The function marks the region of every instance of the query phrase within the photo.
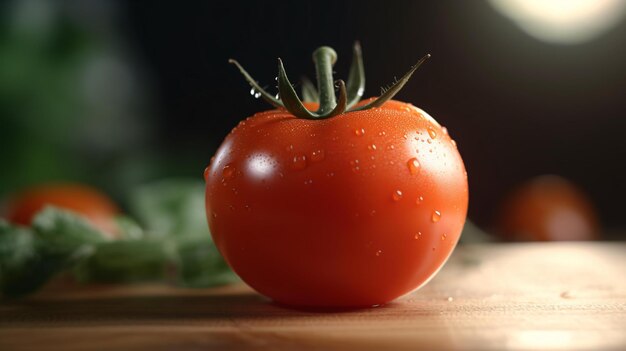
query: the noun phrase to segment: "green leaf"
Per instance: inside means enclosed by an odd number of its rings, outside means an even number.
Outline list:
[[[38,213],[34,218],[32,223],[32,227],[41,242],[42,248],[52,254],[67,255],[74,254],[86,248],[108,240],[102,233],[91,225],[88,220],[75,213],[50,206],[48,206]]]
[[[165,241],[150,239],[142,239],[138,240],[120,240],[99,244],[94,254],[81,261],[74,270],[75,275],[80,282],[129,283],[151,281],[163,281],[167,277],[167,273],[175,263],[175,254],[172,246]]]
[[[214,244],[209,238],[200,238],[196,239],[182,241],[177,245],[178,261],[178,284],[189,287],[199,288],[204,287],[227,284],[238,280],[237,276],[231,271]]]
[[[94,250],[96,245],[106,241],[106,237],[96,229],[91,226],[87,220],[72,212],[49,206],[39,212],[33,220],[32,229],[12,226],[5,222],[0,225],[0,278],[3,296],[16,297],[30,293],[38,289],[56,274],[73,266],[85,257],[89,256]]]
[[[14,266],[18,266],[35,254],[34,241],[34,237],[32,231],[29,229],[24,227],[14,226],[4,220],[0,219],[0,271],[3,267]]]
[[[116,216],[115,220],[117,227],[118,233],[122,239],[140,239],[144,237],[144,231],[135,220],[127,216]]]
[[[205,211],[204,182],[194,180],[165,180],[139,187],[131,196],[130,203],[133,211],[146,229],[145,236],[152,238],[160,238],[169,237],[173,238],[186,237],[210,237]]]
[[[64,256],[45,255],[39,252],[41,247],[39,240],[33,231],[28,228],[16,226],[10,224],[4,221],[0,221],[0,289],[2,297],[18,297],[32,292],[38,289],[64,267],[66,261]]]

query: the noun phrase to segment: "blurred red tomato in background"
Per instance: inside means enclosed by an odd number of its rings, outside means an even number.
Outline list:
[[[580,240],[592,240],[599,239],[600,233],[598,216],[591,202],[577,186],[562,177],[550,175],[533,178],[510,193],[501,206],[495,222],[495,233],[504,240],[517,241],[557,241]]]
[[[31,188],[14,196],[9,200],[6,217],[10,221],[18,224],[29,225],[35,214],[48,205],[54,206],[73,211],[83,216],[90,221],[92,225],[101,230],[109,237],[114,238],[118,237],[115,221],[115,217],[119,211],[116,205],[109,197],[98,190],[88,186],[80,184],[51,184]]]

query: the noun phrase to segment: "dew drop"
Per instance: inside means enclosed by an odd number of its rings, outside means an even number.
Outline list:
[[[312,162],[317,162],[321,161],[325,158],[325,154],[324,150],[319,149],[312,152],[311,153],[310,158]]]
[[[329,172],[325,175],[328,177],[329,177],[329,178],[334,176],[334,172]]]
[[[363,128],[359,128],[361,129],[355,129],[355,131],[354,132],[356,136],[363,136],[365,133],[365,129]]]
[[[446,127],[442,127],[441,130],[444,135],[448,135],[448,131]]]
[[[382,131],[377,134],[380,136],[385,136],[386,134],[386,132],[384,131]]]
[[[298,156],[294,156],[292,161],[291,168],[295,170],[302,170],[306,168],[307,166],[307,159],[305,155],[296,155]]]
[[[441,218],[441,212],[436,210],[432,213],[431,219],[433,223],[434,223],[438,222]]]
[[[403,195],[403,194],[401,190],[395,190],[392,194],[392,198],[394,201],[398,201],[402,199]]]
[[[423,196],[419,196],[416,200],[415,203],[416,201],[416,205],[420,205],[424,200]]]
[[[203,174],[204,176],[205,181],[207,180],[209,175],[210,169],[210,167],[206,167]]]
[[[415,175],[419,173],[420,168],[420,164],[418,160],[416,158],[412,158],[407,161],[407,166],[411,175]]]
[[[372,151],[376,151],[377,150],[377,146],[374,144],[370,144],[372,145],[368,145],[368,150]]]
[[[257,99],[261,97],[261,93],[260,92],[257,92],[253,95],[255,99],[256,97]]]
[[[421,232],[417,232],[417,234],[415,234],[414,238],[417,240],[421,239],[422,235],[422,234]]]
[[[222,173],[222,175],[224,179],[230,179],[234,177],[235,173],[235,168],[230,164],[228,164],[224,166]]]
[[[254,96],[257,92],[256,92],[255,88],[252,87],[250,91],[250,95]]]
[[[380,256],[382,254],[382,250],[377,250],[376,255],[376,256]]]
[[[451,144],[455,147],[457,147],[457,144],[455,140],[451,139]]]
[[[293,151],[294,147],[293,144],[291,144],[287,146],[286,149],[288,151]]]
[[[393,145],[388,145],[387,148],[389,150],[394,150],[395,148],[395,146]]]
[[[437,136],[437,134],[435,130],[430,126],[428,128],[428,133],[430,137],[430,138],[435,139]]]
[[[447,237],[447,233],[446,235],[445,233],[441,235],[441,240],[444,241],[445,241]]]
[[[306,185],[310,185],[314,182],[313,181],[312,179],[307,179],[309,180],[305,180],[304,183]]]

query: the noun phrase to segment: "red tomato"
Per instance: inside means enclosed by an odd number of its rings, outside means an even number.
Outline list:
[[[542,176],[533,179],[512,192],[504,202],[496,222],[496,231],[503,239],[518,241],[553,241],[576,240],[593,240],[599,238],[599,223],[596,212],[588,199],[574,184],[558,176]]]
[[[283,304],[302,306],[355,307],[383,304],[423,286],[440,269],[455,247],[465,221],[468,202],[467,174],[455,144],[444,128],[425,112],[411,105],[396,101],[389,101],[379,108],[350,112],[330,118],[317,120],[297,118],[283,108],[259,113],[241,122],[226,138],[206,171],[206,211],[214,241],[228,263],[243,280],[259,292]]]
[[[30,225],[31,221],[35,214],[47,205],[51,205],[73,211],[86,217],[95,227],[100,229],[107,235],[113,238],[117,236],[117,232],[114,218],[118,211],[117,206],[104,194],[93,188],[84,185],[74,184],[58,184],[41,186],[30,189],[14,197],[9,203],[7,218],[12,222],[24,225]]]

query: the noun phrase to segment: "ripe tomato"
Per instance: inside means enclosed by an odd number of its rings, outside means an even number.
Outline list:
[[[117,236],[117,232],[114,217],[118,212],[117,206],[106,195],[95,189],[84,185],[74,184],[54,184],[35,187],[13,197],[8,206],[8,211],[7,218],[12,222],[24,225],[30,225],[33,216],[47,205],[51,205],[76,212],[84,216],[97,228],[101,229],[103,233],[113,238]]]
[[[299,119],[281,109],[257,114],[243,122],[228,135],[207,171],[207,216],[216,245],[238,275],[259,292],[285,304],[317,306],[369,306],[388,302],[421,286],[437,272],[455,247],[464,223],[468,204],[468,187],[463,162],[452,140],[443,128],[423,111],[404,103],[389,101],[379,109],[354,112],[324,120]]]
[[[541,176],[531,180],[512,192],[503,203],[501,210],[496,221],[496,232],[503,238],[507,240],[525,241],[595,240],[599,238],[599,222],[593,206],[583,193],[573,184],[565,179],[557,176]]]
[[[278,81],[282,102],[286,107],[259,113],[241,122],[225,139],[205,173],[207,218],[216,245],[233,270],[254,289],[278,302],[288,305],[318,307],[364,307],[386,303],[423,285],[440,269],[455,247],[465,221],[468,202],[468,184],[463,161],[447,131],[425,112],[409,104],[391,100],[388,92],[376,100],[363,101],[348,111],[345,103],[363,91],[348,81],[348,96],[341,81],[339,102],[334,103],[334,89],[330,66],[336,58],[332,49],[322,47],[314,54],[320,79],[329,84],[320,84],[320,115],[308,115],[318,105],[308,104],[298,110],[299,101],[280,64]],[[387,91],[398,91],[418,65]],[[251,85],[257,89],[255,81],[239,66]],[[364,81],[353,78],[361,66],[351,71],[352,81]],[[265,100],[279,104],[264,91]]]

